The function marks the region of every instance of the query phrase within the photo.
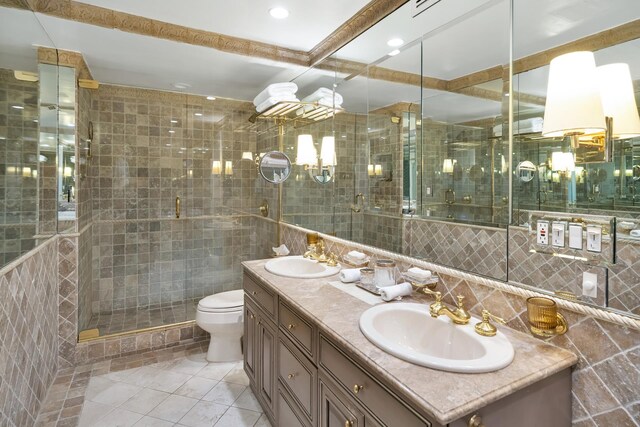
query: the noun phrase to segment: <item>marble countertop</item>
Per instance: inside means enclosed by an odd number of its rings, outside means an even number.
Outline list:
[[[495,372],[479,374],[463,374],[440,371],[415,365],[397,358],[376,347],[361,333],[358,323],[360,315],[372,306],[328,284],[337,279],[337,275],[320,279],[295,279],[278,276],[266,271],[264,265],[268,259],[242,262],[246,270],[272,288],[289,304],[314,321],[322,333],[348,350],[382,381],[393,385],[402,392],[408,403],[423,411],[435,421],[445,425],[527,386],[552,375],[577,363],[577,355],[530,336],[499,325],[499,330],[505,334],[513,344],[515,352],[514,360],[508,367]],[[418,301],[412,298],[404,298],[405,302],[427,302],[432,300]]]

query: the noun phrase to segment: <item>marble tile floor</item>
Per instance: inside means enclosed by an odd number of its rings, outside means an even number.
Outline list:
[[[199,352],[183,352],[175,357],[161,355],[154,358],[145,358],[141,355],[127,360],[114,359],[60,372],[48,395],[36,425],[45,427],[94,427],[163,426],[188,427],[213,426],[220,427],[271,426],[248,385],[248,379],[240,362],[222,363],[208,363],[201,348]]]
[[[197,307],[197,301],[187,301],[169,306],[150,308],[136,308],[124,310],[120,310],[109,313],[103,313],[93,314],[88,325],[85,329],[91,329],[98,328],[101,336],[170,324],[193,320],[194,321]]]

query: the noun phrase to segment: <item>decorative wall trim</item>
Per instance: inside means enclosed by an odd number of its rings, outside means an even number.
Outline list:
[[[247,56],[258,57],[305,66],[309,64],[309,55],[305,52],[260,42],[182,26],[122,12],[69,0],[30,0],[30,5],[33,12],[41,13],[60,18],[111,29],[117,29],[125,32],[153,37],[200,46],[212,48],[220,51]]]
[[[309,51],[309,65],[314,66],[363,33],[390,14],[405,4],[409,0],[372,0],[333,32]]]
[[[539,292],[537,292],[507,283],[475,275],[459,270],[420,260],[396,253],[332,236],[322,233],[318,234],[327,241],[334,242],[362,251],[394,259],[423,268],[428,269],[464,280],[474,282],[512,294],[524,297],[535,296],[540,296],[549,297],[550,295]],[[558,306],[576,313],[588,315],[598,319],[622,325],[638,330],[640,330],[640,320],[605,310],[561,299],[554,298]],[[283,227],[287,227],[300,232],[315,232],[292,224],[281,223]]]
[[[82,54],[77,52],[39,46],[38,49],[38,62],[48,64],[71,67],[76,69],[76,78],[83,79],[93,80],[93,77],[86,63]]]

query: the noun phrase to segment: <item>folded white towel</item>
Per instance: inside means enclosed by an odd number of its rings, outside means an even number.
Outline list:
[[[279,102],[287,101],[291,101],[298,102],[299,100],[292,94],[288,94],[290,95],[285,95],[270,97],[256,107],[256,111],[259,113],[264,111],[271,107]]]
[[[338,99],[334,100],[333,98],[328,98],[324,97],[326,98],[320,98],[320,99],[316,101],[319,105],[330,107],[340,108],[342,103],[337,100]]]
[[[330,89],[321,87],[313,93],[307,96],[302,99],[303,102],[320,102],[320,100],[325,100],[321,103],[325,106],[327,102],[328,103],[333,106],[334,98],[336,106],[343,104],[343,97],[339,93],[335,92],[335,93]]]
[[[432,274],[433,273],[429,270],[425,270],[417,267],[412,267],[407,270],[410,275],[418,279],[425,280],[431,278]]]
[[[353,250],[355,251],[349,251],[347,255],[351,258],[357,260],[363,260],[366,258],[366,254]]]
[[[388,287],[380,288],[380,294],[381,298],[385,301],[390,301],[395,299],[399,297],[411,295],[412,291],[412,287],[410,283],[405,282],[400,284]]]
[[[360,280],[361,275],[360,270],[361,269],[344,269],[340,271],[339,276],[340,280],[344,283],[349,283],[354,282]]]
[[[275,83],[268,86],[259,94],[254,98],[254,105],[257,107],[269,98],[274,97],[286,95],[292,95],[296,93],[298,89],[298,87],[295,83],[291,82],[285,82],[281,83]]]
[[[636,230],[631,230],[629,234],[633,237],[640,238],[640,229],[634,229]]]
[[[283,244],[278,247],[272,247],[272,249],[277,256],[285,256],[289,254],[290,252],[286,245],[284,244]]]

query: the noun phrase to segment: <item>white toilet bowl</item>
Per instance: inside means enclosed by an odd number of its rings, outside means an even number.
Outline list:
[[[241,340],[243,332],[244,294],[243,290],[235,290],[216,294],[203,298],[198,304],[196,315],[196,324],[211,335],[210,343],[206,358],[210,362],[217,362],[236,361],[242,359]]]

